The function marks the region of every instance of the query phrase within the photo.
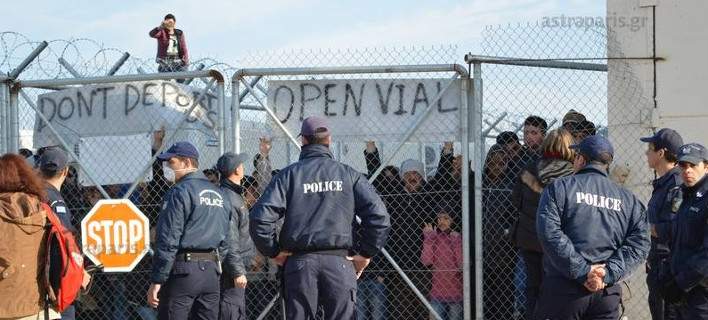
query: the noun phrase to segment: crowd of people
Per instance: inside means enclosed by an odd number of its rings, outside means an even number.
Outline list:
[[[486,153],[482,174],[484,319],[534,319],[539,308],[550,257],[545,254],[548,234],[539,234],[539,210],[545,190],[555,182],[578,173],[579,145],[597,134],[594,124],[577,111],[570,110],[564,117],[560,128],[549,131],[547,122],[539,116],[530,116],[523,122],[523,141],[513,132],[502,132]],[[425,295],[435,312],[444,319],[461,319],[464,303],[462,293],[462,178],[474,183],[472,169],[469,177],[462,177],[463,157],[455,152],[452,142],[444,142],[435,174],[428,175],[422,162],[411,159],[381,168],[381,156],[375,141],[368,141],[363,152],[368,178],[388,211],[391,227],[387,250],[415,287]],[[647,212],[651,226],[651,248],[647,264],[650,308],[654,319],[671,318],[684,313],[700,318],[706,316],[699,307],[686,309],[702,297],[696,290],[701,287],[700,235],[692,218],[682,218],[681,211],[705,210],[705,206],[686,208],[686,203],[701,203],[705,186],[705,148],[698,144],[684,144],[675,130],[663,129],[654,136],[642,139],[650,145],[646,153],[649,167],[656,171],[655,189]],[[79,186],[76,169],[69,165],[66,153],[57,147],[40,148],[36,154],[26,149],[2,157],[0,201],[3,218],[24,230],[25,244],[41,249],[41,222],[45,218],[37,207],[40,202],[48,202],[67,227],[76,233],[79,222],[95,203],[104,197],[96,186]],[[56,318],[125,319],[156,319],[159,314],[134,292],[148,292],[151,281],[150,268],[154,263],[150,255],[130,274],[95,276],[93,286],[98,288],[81,297],[75,306]],[[376,255],[358,281],[356,319],[428,319],[429,313],[414,291],[382,255]],[[270,157],[271,141],[261,137],[258,152],[251,160],[242,155],[225,155],[212,167],[202,171],[206,181],[223,190],[231,190],[244,200],[234,211],[240,211],[236,243],[248,244],[248,211],[255,206],[278,171],[273,168]],[[279,290],[282,269],[274,260],[262,255],[250,243],[239,250],[239,262],[224,270],[235,279],[234,286],[246,289],[233,297],[246,303],[238,314],[259,313]],[[163,210],[164,196],[174,183],[167,171],[175,170],[155,161],[151,180],[140,185],[130,198],[149,218],[151,228],[155,229]],[[104,189],[112,199],[124,196],[130,185],[104,185]],[[25,309],[40,312],[42,288],[36,284],[26,293],[39,302]],[[609,267],[593,265],[587,279],[613,272]],[[164,130],[154,133],[153,154],[162,149]],[[249,159],[255,169],[250,175],[236,169]],[[38,269],[22,271],[39,272],[41,263],[25,259]],[[277,318],[281,310],[275,307],[269,317]],[[619,278],[600,287],[613,286]],[[693,269],[685,269],[681,262],[687,263]],[[596,284],[586,284],[586,288],[595,288]]]

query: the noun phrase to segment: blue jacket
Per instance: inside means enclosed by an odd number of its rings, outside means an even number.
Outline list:
[[[672,250],[671,269],[677,283],[683,290],[688,291],[699,285],[708,288],[708,233],[705,226],[708,222],[708,178],[705,177],[693,187],[682,186],[683,199],[677,214],[674,226],[674,233]]]
[[[72,223],[72,214],[69,209],[64,199],[59,190],[58,190],[53,186],[49,184],[45,184],[45,189],[47,193],[47,197],[48,203],[51,208],[60,220],[64,226],[66,228],[76,234],[79,232]]]
[[[188,174],[178,181],[166,194],[156,227],[156,242],[151,279],[152,283],[162,283],[166,282],[170,274],[177,253],[181,250],[187,251],[194,250],[207,250],[218,249],[222,257],[228,254],[228,246],[230,235],[229,221],[230,215],[228,198],[222,196],[221,190],[213,184],[200,172],[194,172]]]
[[[243,192],[243,187],[234,183],[227,179],[221,179],[220,186],[224,197],[228,199],[230,204],[227,208],[230,212],[230,226],[232,235],[228,253],[225,257],[224,264],[224,275],[232,278],[247,274],[247,268],[250,264],[250,259],[256,254],[249,233],[248,209],[242,196]]]
[[[673,200],[680,189],[682,182],[680,168],[677,166],[662,176],[653,181],[653,189],[652,194],[647,206],[647,211],[648,221],[656,228],[657,236],[655,239],[656,245],[656,251],[668,254],[671,236],[672,222],[675,213],[678,208],[674,206]]]
[[[364,176],[350,167],[334,160],[328,147],[321,145],[306,145],[302,149],[299,161],[287,167],[274,177],[250,213],[250,234],[258,250],[267,257],[274,257],[281,251],[286,250],[294,253],[329,250],[352,250],[366,257],[374,256],[386,243],[390,226],[390,218],[381,199]],[[360,217],[362,229],[361,237],[356,237],[352,234],[356,215]],[[276,236],[276,222],[284,216],[284,222],[280,235]]]
[[[647,256],[650,246],[648,226],[644,205],[630,192],[608,179],[606,171],[598,166],[588,165],[574,175],[558,179],[544,189],[537,214],[537,232],[544,251],[544,268],[546,277],[560,277],[577,281],[580,284],[584,283],[593,264],[605,264],[606,272],[604,282],[611,285],[627,277]]]

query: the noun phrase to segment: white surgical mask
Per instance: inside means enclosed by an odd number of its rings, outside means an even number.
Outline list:
[[[176,177],[175,175],[175,171],[170,167],[169,166],[167,162],[163,162],[163,175],[166,180],[170,182],[175,182]]]

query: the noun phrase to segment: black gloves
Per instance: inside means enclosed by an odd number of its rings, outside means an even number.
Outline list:
[[[678,285],[674,278],[670,277],[669,279],[663,282],[662,288],[661,292],[664,299],[668,302],[673,304],[678,302],[684,298],[684,292]]]

